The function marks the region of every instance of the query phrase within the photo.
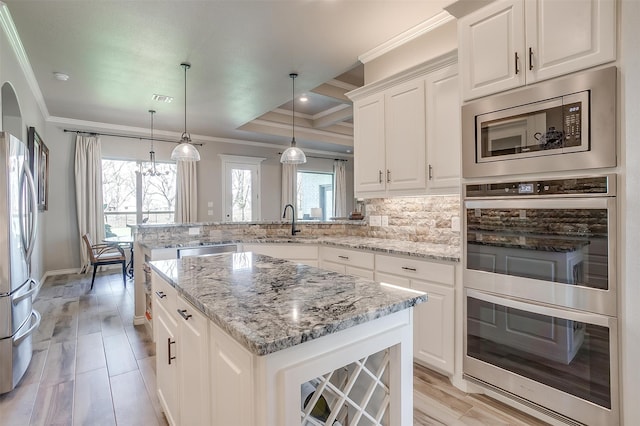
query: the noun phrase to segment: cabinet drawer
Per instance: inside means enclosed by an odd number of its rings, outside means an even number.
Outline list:
[[[337,263],[354,267],[374,270],[374,254],[352,250],[329,247],[320,247],[320,256],[322,260],[330,262]]]
[[[376,255],[375,260],[376,268],[376,272],[380,271],[385,273],[403,276],[413,279],[418,279],[424,281],[435,282],[450,285],[454,285],[455,279],[455,265],[414,259],[410,258]]]
[[[156,272],[152,271],[152,280],[153,302],[157,304],[157,306],[161,306],[165,308],[167,312],[171,313],[176,312],[177,306],[177,291],[167,282],[158,276]]]

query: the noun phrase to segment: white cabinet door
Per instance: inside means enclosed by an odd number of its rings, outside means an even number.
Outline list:
[[[181,315],[177,317],[179,326],[178,356],[180,369],[179,379],[180,399],[180,425],[200,425],[205,426],[210,424],[209,355],[208,326],[209,320],[181,297],[177,301],[177,309],[181,311]]]
[[[416,79],[392,88],[386,91],[385,102],[385,141],[386,169],[383,178],[389,191],[413,189],[421,189],[426,187],[426,173],[425,104],[424,79]]]
[[[526,79],[528,83],[546,79],[615,60],[616,56],[616,25],[615,0],[576,0],[568,1],[546,0],[527,0],[525,4],[526,34],[528,62]]]
[[[502,91],[523,85],[525,80],[524,36],[525,38],[523,0],[500,0],[459,19],[458,23],[459,39],[459,53],[462,81],[462,89],[463,99],[467,100]]]
[[[210,402],[212,410],[212,425],[217,426],[251,426],[255,424],[253,408],[254,404],[253,383],[252,355],[211,322],[210,326],[211,370],[211,383],[212,389]]]
[[[432,192],[448,192],[459,193],[460,185],[461,142],[460,99],[459,82],[456,66],[451,66],[427,76],[425,85],[427,105],[426,109],[427,149],[428,173],[427,189]]]
[[[385,162],[385,116],[384,93],[378,93],[354,103],[354,177],[356,194],[366,192],[385,191],[385,186],[384,174],[386,169]]]
[[[412,279],[411,288],[428,294],[428,301],[414,307],[414,357],[419,360],[445,373],[454,374],[454,334],[455,330],[454,299],[454,288]]]
[[[157,329],[156,339],[156,364],[157,386],[158,397],[166,418],[170,425],[179,425],[179,405],[177,343],[176,339],[177,335],[177,324],[170,314],[161,306],[156,306],[154,313],[154,329]]]

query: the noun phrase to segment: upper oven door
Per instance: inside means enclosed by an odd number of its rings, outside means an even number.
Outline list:
[[[464,282],[467,287],[535,301],[609,315],[614,315],[616,311],[615,255],[615,197],[594,197],[590,198],[500,199],[465,200],[465,226],[464,245],[466,264],[464,270]]]
[[[579,93],[555,98],[522,106],[476,116],[476,149],[478,162],[488,162],[572,152],[585,151],[589,149],[588,139],[589,135],[589,93],[584,91]]]

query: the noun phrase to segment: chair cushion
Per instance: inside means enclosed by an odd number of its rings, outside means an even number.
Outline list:
[[[118,252],[106,252],[96,255],[96,261],[100,262],[101,261],[110,261],[121,260],[125,260],[125,258]]]

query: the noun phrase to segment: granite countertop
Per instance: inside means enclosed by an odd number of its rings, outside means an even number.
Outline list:
[[[127,227],[133,229],[175,228],[182,227],[190,228],[194,227],[211,226],[240,226],[263,225],[290,225],[291,224],[290,220],[276,220],[274,221],[233,222],[208,222],[186,223],[168,223],[146,224],[127,224]],[[353,220],[345,219],[323,220],[314,220],[296,219],[296,224],[303,225],[350,225],[363,226],[367,225],[367,221],[363,219]]]
[[[256,355],[265,355],[412,307],[427,300],[426,294],[373,282],[369,280],[319,269],[249,252],[223,254],[212,256],[186,257],[181,259],[150,262],[151,267],[173,286],[179,293],[230,335]]]
[[[439,244],[377,238],[357,237],[301,236],[255,237],[249,237],[226,240],[213,240],[205,238],[168,244],[155,241],[149,244],[142,243],[140,244],[149,249],[201,246],[221,244],[257,243],[272,244],[276,243],[283,244],[308,244],[323,245],[351,249],[358,249],[372,251],[384,254],[409,256],[419,258],[456,262],[460,262],[460,249],[446,244]]]

